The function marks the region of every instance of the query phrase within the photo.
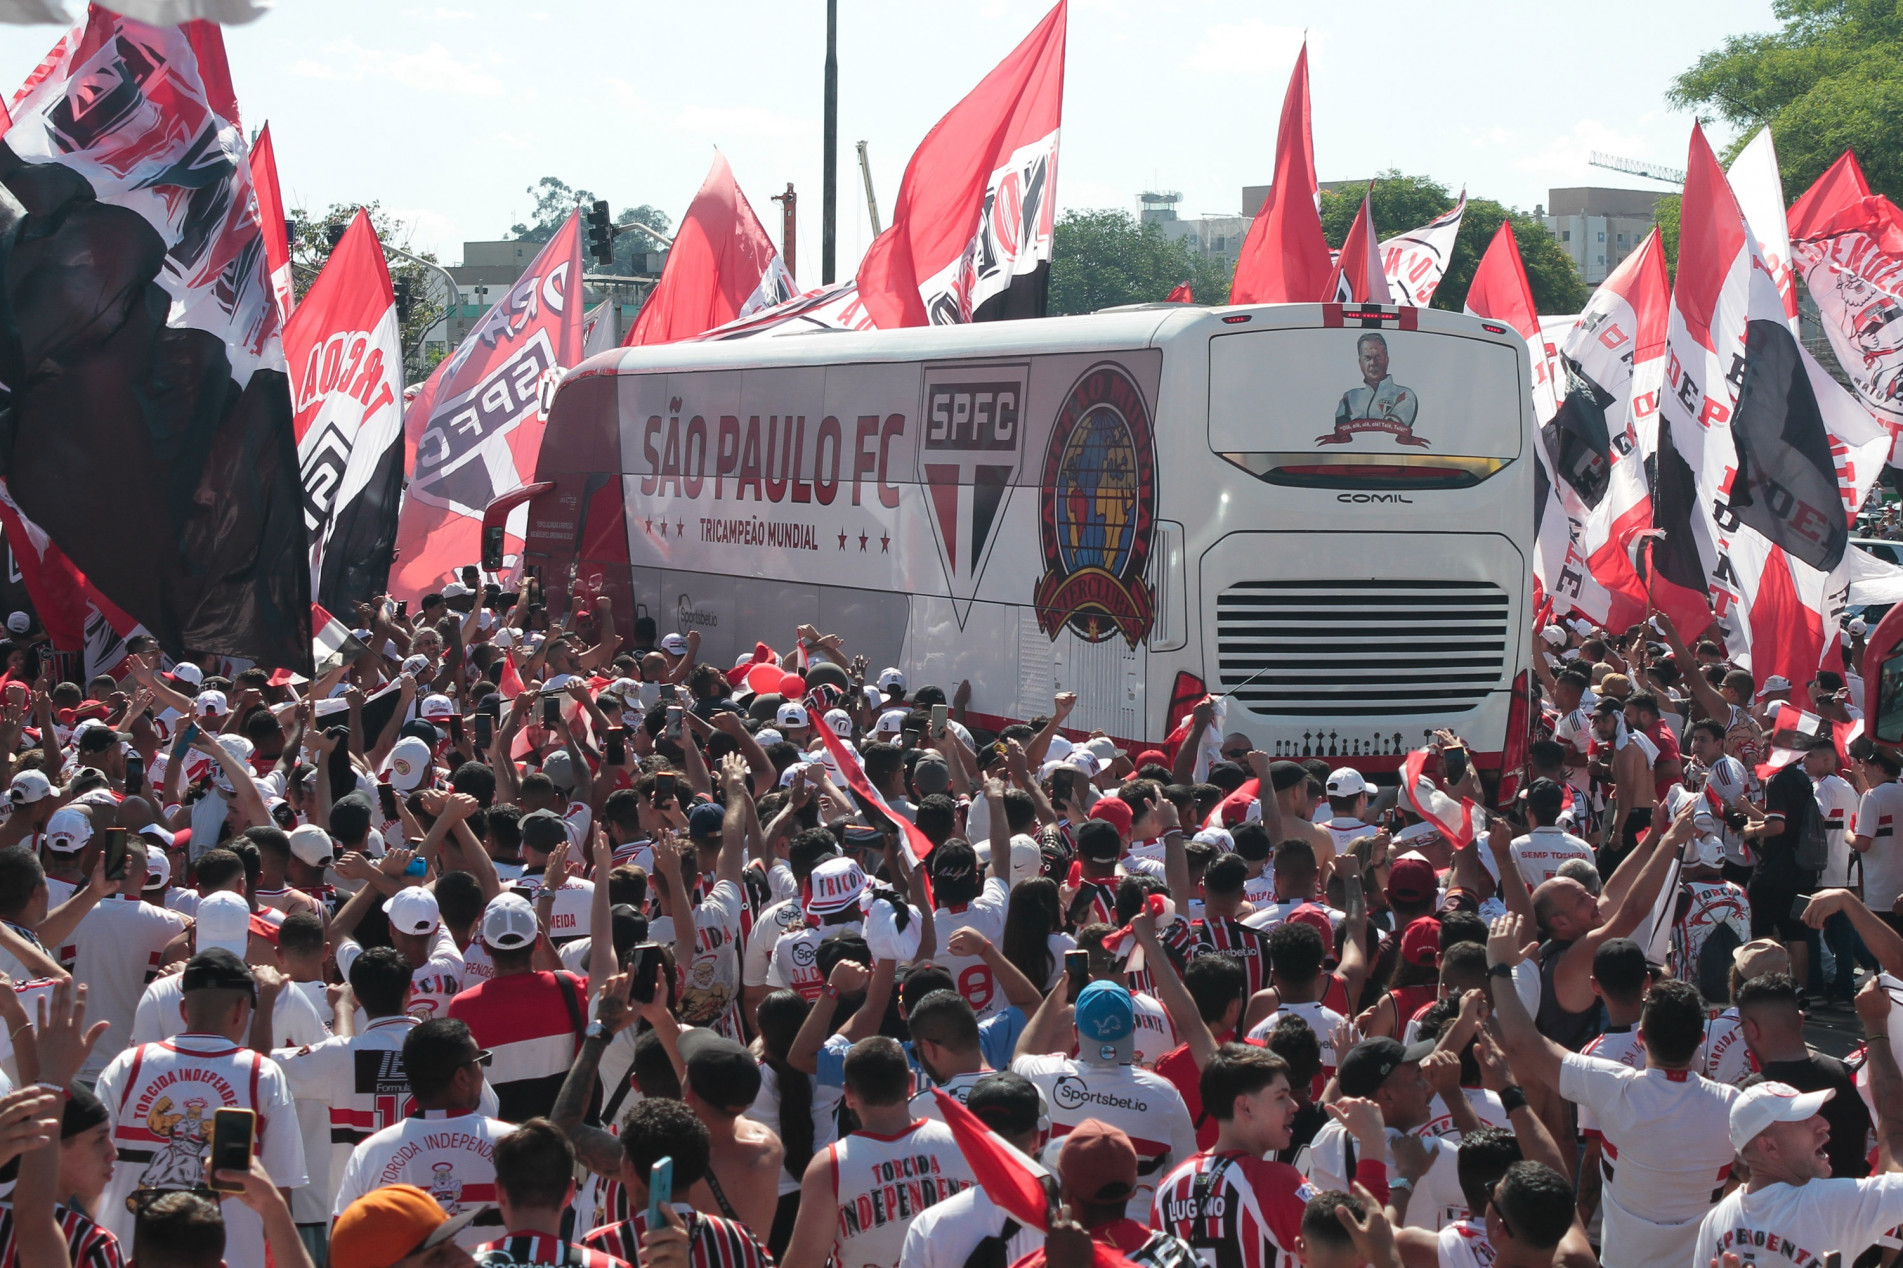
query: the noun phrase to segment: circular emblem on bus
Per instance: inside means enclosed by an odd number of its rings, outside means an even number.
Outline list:
[[[1141,390],[1122,365],[1105,361],[1089,368],[1070,389],[1055,420],[1046,454],[1041,491],[1041,538],[1045,570],[1033,597],[1039,624],[1053,640],[1066,623],[1079,638],[1095,643],[1120,633],[1133,649],[1147,635],[1153,619],[1153,596],[1144,578],[1153,535],[1155,489],[1153,429]]]

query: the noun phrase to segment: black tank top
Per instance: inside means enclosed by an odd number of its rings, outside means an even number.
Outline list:
[[[1538,1031],[1570,1051],[1577,1052],[1600,1031],[1601,1006],[1596,998],[1587,1010],[1576,1012],[1565,1009],[1558,1002],[1555,981],[1557,961],[1572,946],[1572,942],[1548,941],[1541,946],[1540,976],[1541,992],[1536,1018]]]

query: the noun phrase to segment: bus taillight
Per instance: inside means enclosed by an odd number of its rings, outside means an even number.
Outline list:
[[[1172,734],[1180,724],[1209,693],[1202,679],[1185,671],[1178,671],[1173,686],[1166,720],[1165,735]]]
[[[1526,760],[1530,737],[1530,671],[1522,670],[1514,682],[1502,755],[1498,800],[1502,803],[1518,793],[1518,782]]]

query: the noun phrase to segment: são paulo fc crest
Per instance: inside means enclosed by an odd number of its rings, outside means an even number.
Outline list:
[[[1144,578],[1153,537],[1155,497],[1153,429],[1143,394],[1124,366],[1106,361],[1089,368],[1070,389],[1055,420],[1045,459],[1041,493],[1040,533],[1045,571],[1034,592],[1038,623],[1053,640],[1066,623],[1079,638],[1095,644],[1119,632],[1133,649],[1148,634],[1153,618],[1153,596]]]
[[[925,381],[925,425],[918,453],[918,479],[928,494],[929,516],[956,618],[962,627],[995,544],[1017,475],[1022,444],[1022,413],[1029,383],[1029,364],[1021,363],[927,367]]]

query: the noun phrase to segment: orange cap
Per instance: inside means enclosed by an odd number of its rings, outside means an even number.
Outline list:
[[[330,1235],[332,1261],[358,1268],[388,1268],[418,1250],[437,1245],[453,1236],[472,1221],[476,1213],[470,1210],[454,1217],[446,1216],[436,1199],[422,1189],[405,1183],[375,1188],[352,1203],[336,1221]]]

